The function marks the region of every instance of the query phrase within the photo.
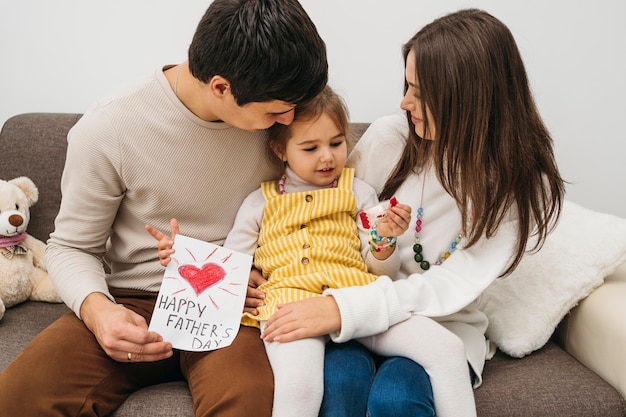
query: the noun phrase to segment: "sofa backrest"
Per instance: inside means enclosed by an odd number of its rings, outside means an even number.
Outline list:
[[[27,232],[46,243],[49,235],[54,229],[54,220],[58,212],[61,198],[60,182],[65,160],[67,141],[67,134],[69,130],[81,116],[80,114],[54,113],[29,113],[15,116],[6,121],[0,132],[0,179],[9,180],[21,176],[27,176],[34,182],[39,191],[39,200],[31,209],[31,219]]]
[[[61,199],[60,182],[66,156],[67,134],[70,129],[80,118],[82,114],[66,113],[27,113],[14,116],[6,121],[0,132],[0,179],[9,180],[21,176],[27,176],[35,183],[39,191],[39,200],[31,209],[31,220],[27,232],[45,243],[54,228],[54,220],[58,212]],[[351,123],[351,139],[355,143],[367,127],[369,123]]]

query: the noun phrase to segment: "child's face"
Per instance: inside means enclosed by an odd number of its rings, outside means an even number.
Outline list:
[[[339,177],[345,165],[347,157],[347,143],[344,135],[328,115],[324,113],[316,121],[294,121],[291,127],[292,135],[287,142],[284,156],[282,158],[298,176],[309,183],[321,186],[330,185],[335,179]]]

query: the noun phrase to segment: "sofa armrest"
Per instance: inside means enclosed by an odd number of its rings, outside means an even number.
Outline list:
[[[623,357],[626,350],[626,327],[624,320],[626,313],[626,262],[605,279],[604,283],[576,306],[562,322],[556,334],[557,340],[569,353],[612,385],[626,398],[626,362]]]

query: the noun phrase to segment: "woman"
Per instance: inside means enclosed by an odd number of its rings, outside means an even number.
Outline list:
[[[477,308],[480,295],[496,278],[505,276],[516,267],[527,249],[538,249],[558,218],[565,188],[554,158],[551,138],[540,117],[529,87],[525,69],[513,36],[504,24],[484,11],[472,9],[449,14],[424,27],[404,45],[405,71],[405,95],[400,105],[407,117],[387,116],[373,123],[351,154],[350,161],[357,175],[375,188],[381,200],[393,196],[413,207],[413,228],[398,238],[402,267],[397,277],[382,276],[367,286],[326,290],[325,297],[288,304],[279,310],[268,323],[263,334],[265,340],[287,341],[329,333],[336,343],[370,335],[393,333],[395,326],[413,315],[430,316],[463,340],[474,387],[481,384],[484,362],[494,352],[485,336],[487,317]],[[371,416],[432,415],[432,397],[422,368],[395,358],[385,361],[378,372],[369,369],[373,359],[358,344],[352,343],[330,347],[326,364],[335,370],[327,373],[322,416],[363,416],[366,408]],[[350,371],[341,372],[336,369],[356,358],[354,351],[370,360],[361,360],[357,372],[370,372],[373,382],[359,387],[350,378]],[[385,389],[394,391],[394,396],[380,394]],[[380,163],[380,155],[388,156],[388,162]],[[392,363],[392,372],[384,368],[387,362]]]

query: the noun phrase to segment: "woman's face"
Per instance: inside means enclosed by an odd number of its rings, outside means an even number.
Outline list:
[[[405,72],[405,77],[408,87],[400,106],[404,110],[410,112],[412,121],[415,126],[415,133],[420,137],[424,139],[431,140],[435,139],[434,121],[430,111],[427,107],[425,116],[422,111],[422,102],[415,65],[415,55],[413,51],[410,51],[407,57]],[[426,127],[424,123],[425,118],[427,119],[428,129],[426,133]]]

